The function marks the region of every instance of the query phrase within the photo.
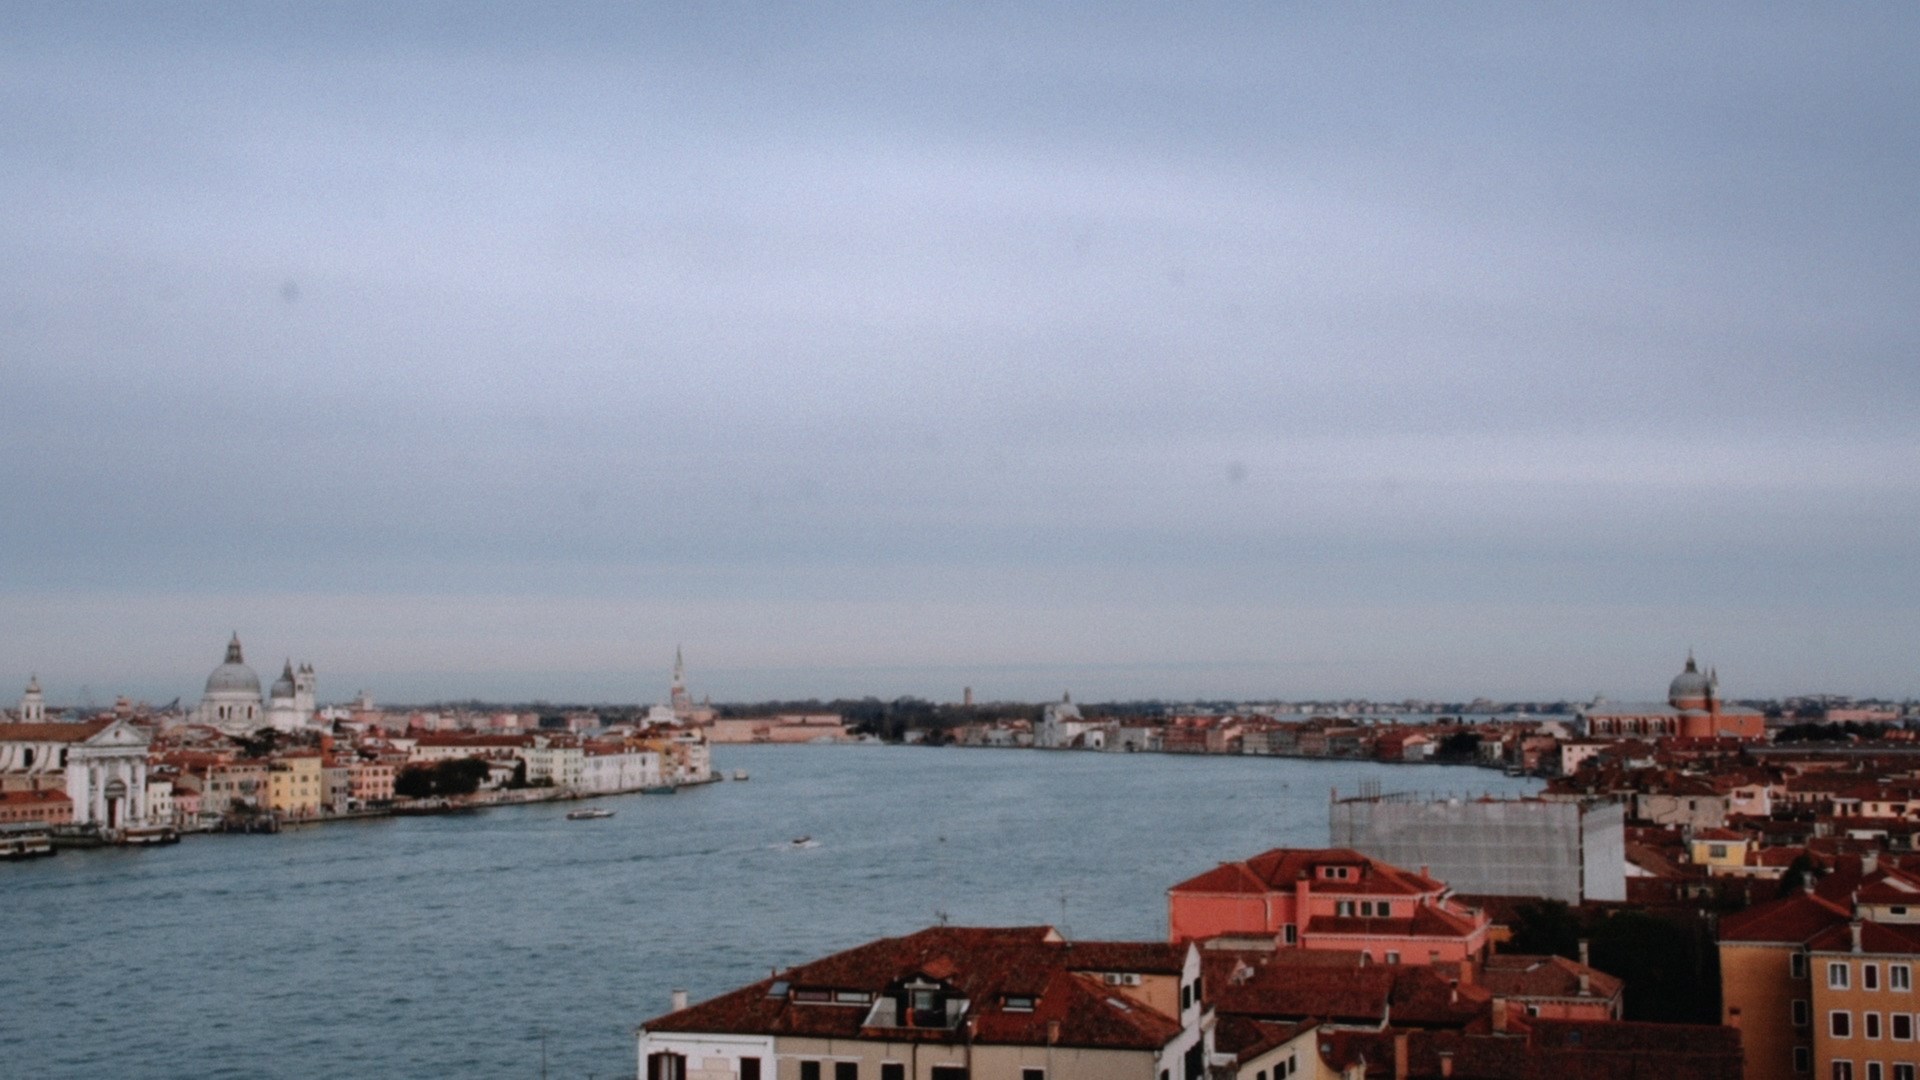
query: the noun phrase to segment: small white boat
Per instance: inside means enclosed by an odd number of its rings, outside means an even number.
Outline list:
[[[601,808],[585,808],[568,812],[566,816],[567,820],[590,820],[614,817],[615,811]]]
[[[749,775],[746,770],[735,770],[731,778],[736,781],[746,781],[750,779]]]

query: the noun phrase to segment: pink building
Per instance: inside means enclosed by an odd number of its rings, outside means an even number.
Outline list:
[[[1271,936],[1279,947],[1364,952],[1373,963],[1418,964],[1478,959],[1486,953],[1491,922],[1485,912],[1457,903],[1446,884],[1345,849],[1276,849],[1241,862],[1225,864],[1169,889],[1170,939],[1176,942],[1232,935]]]

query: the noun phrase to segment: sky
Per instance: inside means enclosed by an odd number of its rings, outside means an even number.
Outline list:
[[[24,3],[0,5],[0,687],[36,672],[52,701],[196,698],[235,630],[266,679],[290,656],[319,669],[320,698],[660,701],[677,644],[696,692],[721,701],[868,694],[983,698],[1658,698],[1692,647],[1732,695],[1920,695],[1920,355],[1920,68],[1911,59],[1920,13],[1908,5],[1313,5]]]

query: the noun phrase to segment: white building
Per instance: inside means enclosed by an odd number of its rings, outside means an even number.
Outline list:
[[[585,793],[602,794],[636,790],[662,784],[661,756],[654,751],[621,747],[590,746],[585,749],[580,772],[579,790]]]
[[[98,720],[79,723],[0,724],[0,771],[24,782],[21,786],[42,789],[63,789],[72,803],[74,824],[93,824],[110,831],[150,822],[147,788],[147,751],[151,736],[127,720]]]
[[[272,686],[268,696],[266,718],[268,725],[279,731],[291,732],[312,725],[316,714],[314,699],[315,676],[311,665],[304,663],[296,670],[289,658],[284,665],[282,675]]]
[[[1097,729],[1102,735],[1097,741],[1098,746],[1104,746],[1104,724],[1085,720],[1076,705],[1071,702],[1070,694],[1064,694],[1060,702],[1047,704],[1044,708],[1041,721],[1035,733],[1034,745],[1043,748],[1064,748],[1079,745],[1095,745],[1084,736]]]

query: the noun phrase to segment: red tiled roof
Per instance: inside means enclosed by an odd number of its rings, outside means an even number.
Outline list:
[[[115,722],[112,718],[73,723],[0,723],[0,742],[38,742],[79,743],[91,738]]]
[[[1047,927],[993,929],[937,927],[904,937],[880,939],[644,1023],[645,1030],[905,1040],[1072,1046],[1094,1048],[1158,1050],[1180,1033],[1180,1022],[1074,969],[1076,951],[1119,956],[1126,952],[1124,945],[1064,942]],[[872,1004],[799,1003],[790,991],[773,996],[773,989],[847,991],[880,997],[915,976],[940,980],[970,1002],[963,1028],[865,1028]],[[1031,1009],[1006,1007],[1008,995],[1033,998]]]
[[[1620,979],[1570,959],[1555,955],[1496,954],[1487,958],[1479,977],[1479,983],[1491,993],[1518,999],[1590,997],[1599,1000],[1608,1000],[1619,994],[1624,984]],[[1583,995],[1580,988],[1580,975],[1587,975],[1589,991]]]
[[[1861,952],[1878,954],[1913,955],[1920,954],[1920,927],[1898,926],[1870,921],[1862,921],[1861,926]],[[1826,952],[1851,952],[1853,948],[1851,925],[1839,924],[1828,928],[1813,937],[1807,944],[1809,951]]]
[[[1281,849],[1274,849],[1240,862],[1225,864],[1174,886],[1171,891],[1256,894],[1271,891],[1292,892],[1298,879],[1308,876],[1315,891],[1351,895],[1415,896],[1440,891],[1446,887],[1441,882],[1346,849]],[[1345,879],[1321,877],[1321,867],[1342,866],[1349,868],[1350,876]]]
[[[1797,891],[1792,895],[1725,916],[1721,921],[1719,939],[1723,942],[1741,942],[1803,944],[1831,926],[1847,922],[1851,914],[1848,907],[1820,895]]]

